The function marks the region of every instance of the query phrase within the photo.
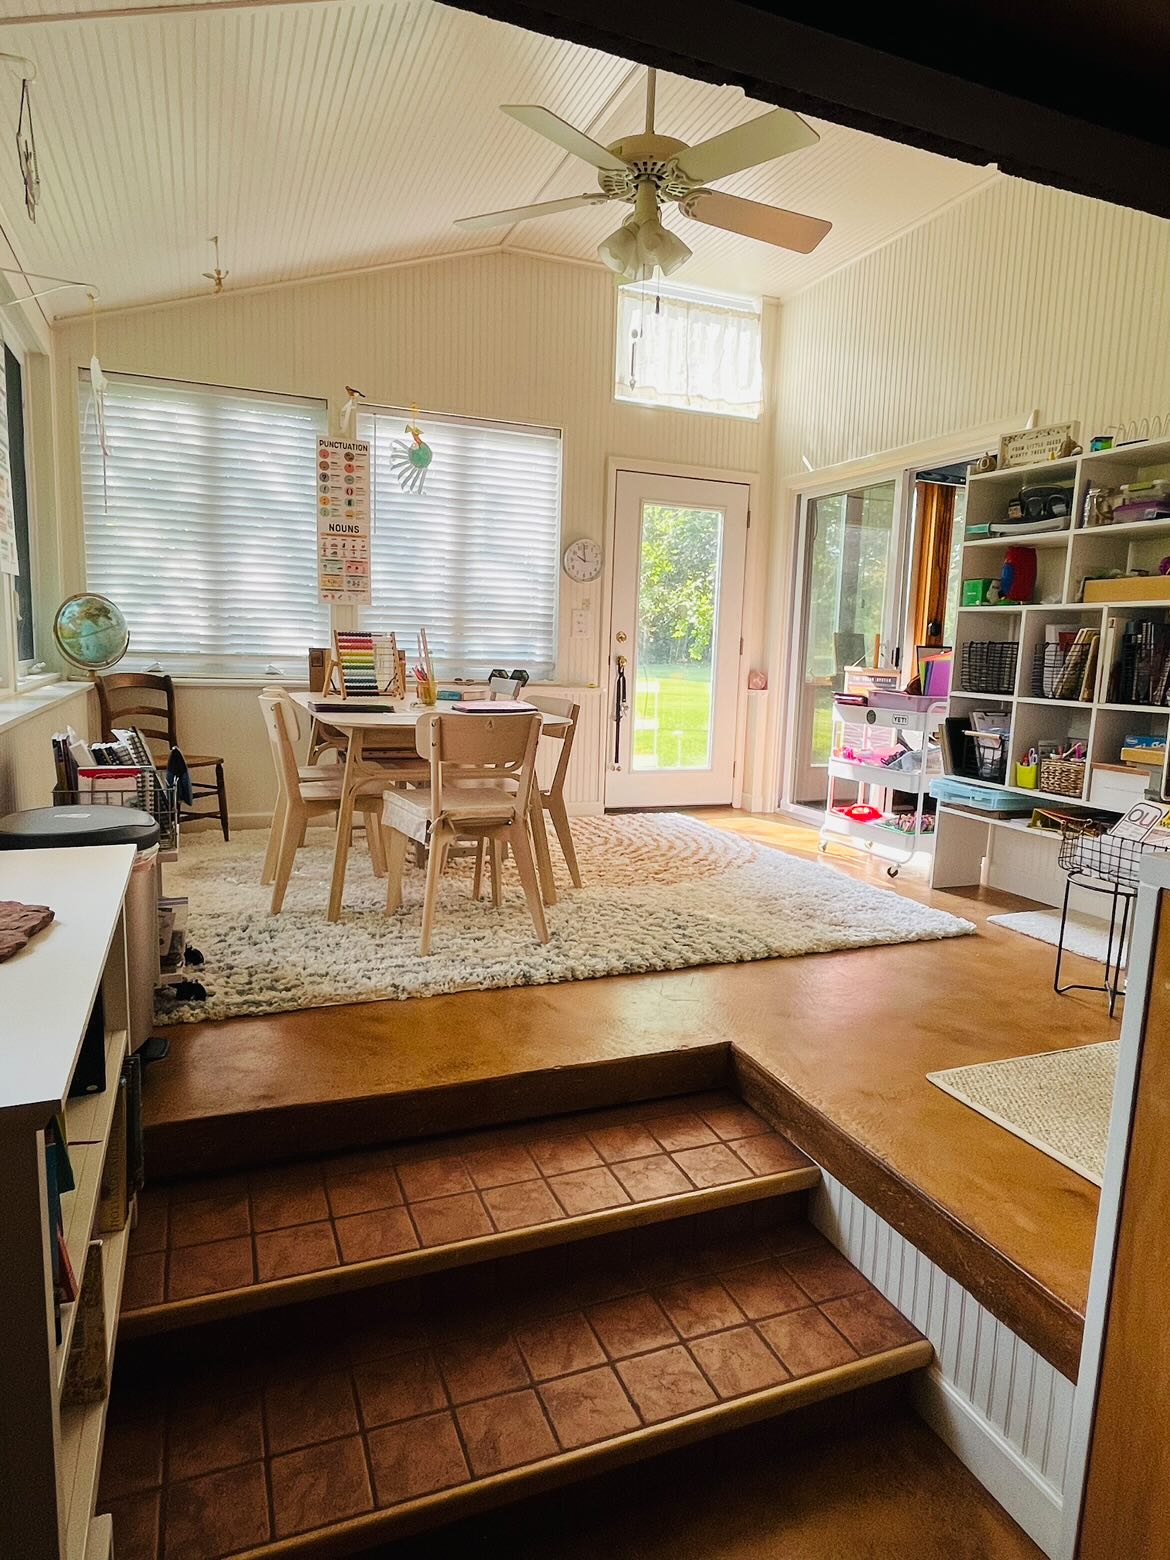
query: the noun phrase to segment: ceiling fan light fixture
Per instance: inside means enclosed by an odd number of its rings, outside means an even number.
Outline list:
[[[604,264],[620,276],[625,277],[632,275],[638,267],[638,230],[636,221],[632,215],[599,244],[597,253]]]
[[[643,224],[638,233],[638,252],[644,266],[652,270],[656,266],[664,276],[669,276],[692,258],[692,251],[677,235],[664,227],[660,219],[656,218]]]

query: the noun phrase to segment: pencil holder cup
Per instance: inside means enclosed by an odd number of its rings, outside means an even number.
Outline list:
[[[1038,784],[1038,765],[1017,763],[1015,767],[1015,786],[1019,789],[1036,789]]]
[[[417,698],[419,703],[427,707],[435,706],[437,699],[437,690],[436,683],[430,679],[417,682]]]

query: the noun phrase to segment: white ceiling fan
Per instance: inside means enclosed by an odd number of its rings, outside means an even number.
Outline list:
[[[675,202],[684,215],[701,223],[801,253],[810,253],[830,231],[830,222],[707,188],[710,182],[817,143],[819,135],[795,113],[780,107],[693,146],[654,131],[656,71],[648,70],[645,130],[604,147],[542,106],[502,106],[502,111],[597,169],[600,191],[458,219],[457,225],[468,228],[501,226],[590,205],[619,201],[634,205],[632,214],[598,246],[599,258],[625,280],[646,279],[657,269],[668,276],[691,258],[692,251],[661,223],[661,202]]]

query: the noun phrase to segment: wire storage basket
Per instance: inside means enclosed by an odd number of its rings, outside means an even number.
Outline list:
[[[136,769],[136,777],[132,779],[124,774],[117,777],[79,778],[74,790],[54,790],[54,805],[111,806],[133,808],[149,813],[159,824],[160,834],[159,847],[165,853],[177,852],[179,843],[179,796],[176,782],[165,781],[154,768]]]
[[[1001,784],[1005,782],[1008,756],[1008,743],[1004,734],[997,732],[984,733],[970,731],[965,734],[969,742],[968,759],[968,772],[981,781]]]
[[[975,641],[966,642],[962,647],[960,668],[961,690],[965,692],[1010,695],[1014,690],[1019,647],[1016,641]]]
[[[1084,689],[1084,659],[1072,654],[1072,648],[1056,644],[1037,645],[1033,658],[1031,692],[1033,698],[1090,702],[1092,697],[1092,688]]]
[[[1107,884],[1134,887],[1138,884],[1142,860],[1149,854],[1166,854],[1164,847],[1125,838],[1106,832],[1103,825],[1090,821],[1068,821],[1062,828],[1058,859],[1060,868],[1070,873],[1079,873]]]

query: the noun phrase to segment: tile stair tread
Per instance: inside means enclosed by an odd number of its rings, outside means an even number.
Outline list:
[[[282,1315],[236,1321],[228,1337],[185,1340],[174,1371],[143,1360],[113,1392],[98,1508],[114,1515],[115,1541],[131,1560],[190,1553],[220,1556],[343,1555],[544,1488],[924,1367],[933,1353],[925,1339],[810,1226],[802,1221],[710,1232],[718,1214],[670,1229],[647,1229],[608,1244],[504,1259],[479,1285],[442,1273],[405,1293],[343,1295]]]
[[[819,1177],[811,1161],[731,1093],[713,1092],[549,1118],[489,1130],[318,1157],[279,1166],[149,1186],[140,1196],[139,1222],[132,1237],[120,1326],[125,1337],[383,1281],[397,1274],[462,1264],[506,1252],[582,1239],[602,1228],[676,1218],[697,1209],[807,1190]]]

